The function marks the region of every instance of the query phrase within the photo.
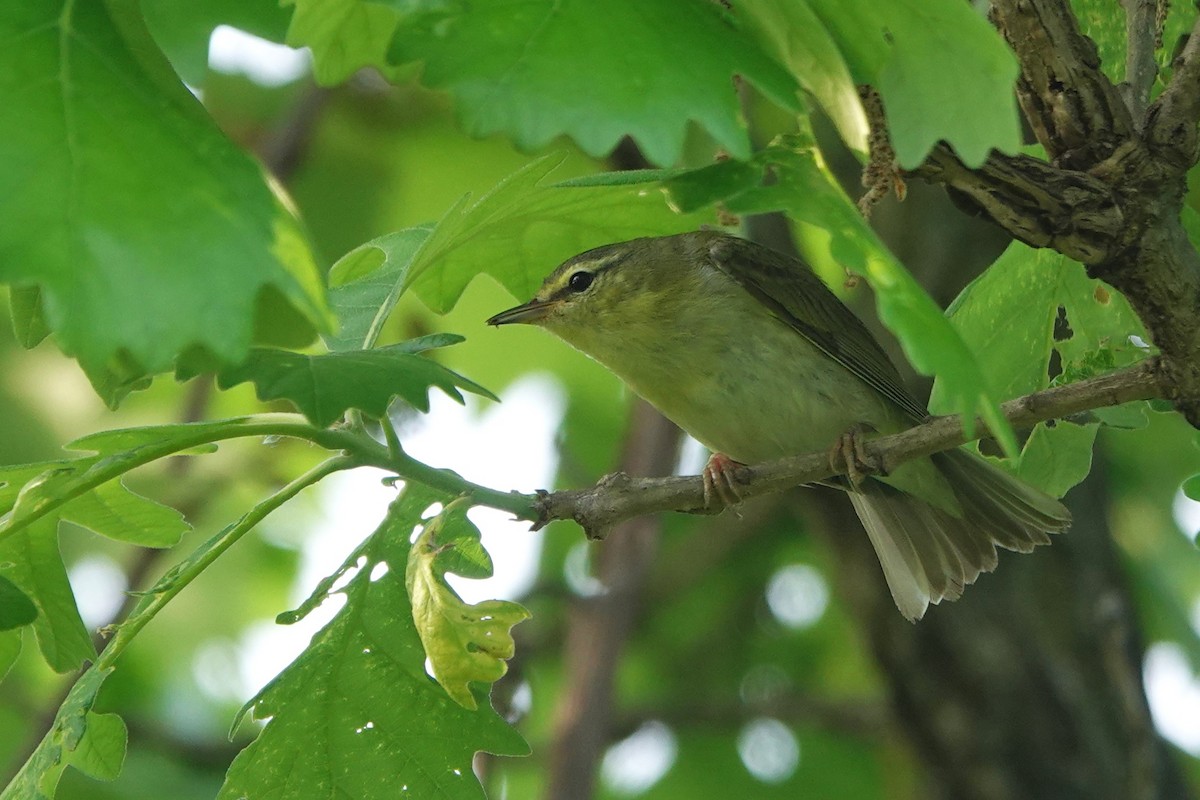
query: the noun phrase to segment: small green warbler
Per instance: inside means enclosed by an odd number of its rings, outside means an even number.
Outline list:
[[[854,476],[829,481],[847,493],[872,542],[898,610],[911,621],[922,617],[930,603],[959,598],[965,586],[997,564],[996,546],[1026,553],[1069,525],[1070,515],[1064,505],[961,448],[905,463],[886,475],[856,475],[854,454],[863,431],[890,435],[925,419],[928,410],[905,389],[894,366],[862,323],[803,263],[746,240],[716,232],[702,231],[606,245],[573,257],[552,272],[531,301],[489,318],[489,324],[528,323],[543,327],[606,366],[636,392],[715,453],[705,470],[706,488],[715,487],[728,502],[737,462],[754,463],[835,446]]]

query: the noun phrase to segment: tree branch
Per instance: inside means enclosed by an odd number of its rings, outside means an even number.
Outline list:
[[[1122,87],[1125,103],[1136,125],[1140,121],[1148,105],[1150,94],[1157,72],[1157,63],[1155,58],[1157,5],[1155,0],[1122,0],[1126,13],[1126,36],[1127,40],[1126,79]]]
[[[1168,162],[1178,170],[1185,171],[1195,164],[1200,153],[1197,141],[1197,124],[1200,120],[1200,18],[1198,18],[1181,53],[1172,64],[1173,73],[1169,85],[1151,106],[1147,113],[1145,136],[1148,145],[1157,157]]]
[[[1132,117],[1117,89],[1100,69],[1100,60],[1094,43],[1080,32],[1077,20],[1067,0],[994,0],[991,17],[1017,56],[1021,69],[1017,84],[1018,99],[1039,142],[1043,144],[1052,163],[1058,166],[1085,169],[1109,157],[1134,131]]]
[[[1111,256],[1116,233],[1124,226],[1123,214],[1109,185],[1087,172],[1059,168],[1039,159],[1023,155],[1011,156],[994,153],[977,169],[968,169],[949,146],[941,143],[913,174],[944,185],[958,204],[973,213],[982,213],[1014,237],[1034,247],[1049,247],[1085,264],[1100,263]]]
[[[667,510],[686,511],[704,510],[703,486],[700,477],[632,478],[622,472],[605,477],[593,487],[542,494],[537,502],[537,529],[556,519],[574,519],[591,538],[603,538],[613,525],[633,517]],[[1003,403],[1001,411],[1015,427],[1030,427],[1038,422],[1131,401],[1167,397],[1158,359],[1152,358],[1135,366],[1073,384],[1048,389]],[[965,435],[958,415],[933,417],[906,431],[867,442],[866,455],[889,472],[906,461],[958,446],[976,438]],[[744,468],[738,476],[742,498],[746,499],[829,478],[840,473],[831,467],[826,451],[787,458]],[[988,429],[980,418],[975,423],[975,431],[981,434]]]

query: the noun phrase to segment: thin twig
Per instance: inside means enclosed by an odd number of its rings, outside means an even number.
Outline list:
[[[670,510],[686,511],[704,509],[703,483],[699,477],[634,478],[619,472],[588,488],[544,494],[537,502],[538,528],[555,519],[575,519],[591,537],[602,538],[613,525],[636,516]],[[1046,420],[1131,401],[1159,398],[1168,393],[1161,384],[1158,359],[1149,359],[1140,364],[1099,377],[1037,392],[1002,404],[1001,411],[1013,426],[1025,428]],[[868,457],[889,472],[905,461],[956,447],[969,441],[957,415],[933,417],[907,431],[873,440],[865,444]],[[821,451],[745,468],[739,476],[741,496],[746,499],[799,485],[820,481],[837,474],[830,466],[827,452]],[[974,425],[978,435],[987,436],[987,425],[979,418]]]

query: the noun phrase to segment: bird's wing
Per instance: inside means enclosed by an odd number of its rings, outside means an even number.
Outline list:
[[[720,234],[710,234],[707,250],[712,264],[737,282],[776,315],[821,350],[917,420],[927,417],[928,410],[904,388],[896,368],[857,316],[847,308],[803,262],[747,240]]]

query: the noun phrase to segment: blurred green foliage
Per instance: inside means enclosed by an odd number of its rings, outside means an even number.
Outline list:
[[[673,232],[768,210],[829,232],[810,256],[861,271],[876,291],[881,313],[918,369],[938,376],[935,406],[978,410],[1062,376],[1081,377],[1143,356],[1127,337],[1140,331],[1122,300],[1084,278],[1077,264],[1015,245],[952,306],[949,325],[919,285],[865,226],[810,135],[808,104],[828,114],[851,149],[862,151],[864,127],[853,83],[876,82],[886,101],[901,165],[917,164],[937,140],[949,140],[970,164],[1019,144],[1011,56],[985,21],[962,3],[735,3],[680,7],[673,3],[523,4],[521,14],[474,14],[449,0],[145,3],[103,3],[17,3],[0,12],[0,31],[31,33],[0,58],[0,113],[0,163],[7,216],[0,244],[17,337],[0,341],[0,464],[60,459],[55,444],[101,428],[235,416],[262,410],[248,384],[223,391],[152,376],[165,370],[239,369],[254,342],[303,347],[321,330],[332,350],[452,333],[467,339],[421,367],[429,372],[325,388],[306,366],[334,356],[288,354],[246,376],[300,378],[281,391],[319,424],[439,385],[503,390],[530,372],[550,373],[567,398],[558,438],[558,485],[582,485],[611,470],[627,419],[627,394],[607,372],[535,330],[487,331],[482,320],[530,293],[558,260],[603,241]],[[567,602],[587,589],[589,544],[566,522],[550,526],[526,604],[534,618],[514,629],[516,656],[494,694],[506,726],[474,683],[475,712],[457,705],[427,678],[400,581],[409,532],[428,506],[402,508],[404,532],[388,541],[347,525],[344,550],[367,558],[347,585],[299,585],[307,538],[321,515],[351,518],[336,498],[306,493],[215,562],[142,632],[111,675],[89,676],[66,695],[71,671],[92,654],[94,625],[116,620],[124,587],[143,590],[260,499],[318,461],[312,446],[273,442],[225,444],[202,458],[184,454],[143,468],[61,516],[5,541],[3,583],[34,599],[37,631],[0,630],[0,755],[13,775],[48,729],[52,732],[11,796],[30,796],[59,777],[58,798],[212,797],[250,787],[302,793],[335,781],[359,797],[394,796],[395,764],[414,757],[436,770],[468,770],[475,749],[515,753],[532,743],[530,759],[486,759],[482,785],[496,797],[534,797],[544,785],[562,674]],[[921,796],[915,757],[886,720],[881,677],[837,594],[803,623],[789,622],[771,588],[802,566],[828,587],[839,582],[831,555],[807,532],[794,500],[766,506],[752,532],[733,536],[725,519],[670,517],[644,609],[618,669],[620,733],[657,721],[675,747],[664,776],[637,795],[664,800],[736,793],[743,798]],[[1116,414],[1037,430],[1025,445],[1020,472],[1062,492],[1087,474],[1096,430],[1114,527],[1149,640],[1179,644],[1200,672],[1196,547],[1175,528],[1180,482],[1199,470],[1193,433],[1176,416],[1137,407],[1104,427]],[[356,595],[289,670],[251,701],[255,714],[275,721],[225,737],[246,690],[243,654],[254,632],[315,590]],[[313,74],[273,88],[207,69],[208,36],[219,23],[314,49]],[[324,735],[356,720],[365,701],[413,737],[375,750]],[[160,531],[143,545],[167,546],[181,527],[132,498],[146,494],[182,510],[193,527],[166,556],[84,532]],[[1076,0],[1112,76],[1123,51],[1113,10]],[[597,180],[605,155],[628,134],[661,172]],[[74,366],[48,344],[20,353],[45,336],[78,359],[105,402],[150,383],[109,413]],[[423,785],[420,797],[478,797],[469,775]],[[264,157],[291,148],[277,194],[244,150]],[[780,754],[773,774],[738,749],[755,730]],[[386,670],[359,669],[346,658],[364,647],[391,650]],[[430,574],[482,572],[486,551],[475,554]],[[1195,15],[1173,3],[1167,46]],[[15,502],[26,474],[0,488]],[[130,505],[161,517],[129,523]],[[23,621],[19,599],[0,620]],[[1054,335],[1061,306],[1071,335]],[[629,796],[617,779],[600,796]],[[957,221],[945,214],[926,225],[950,229]],[[117,774],[127,725],[131,751]],[[132,441],[93,439],[114,451]]]

